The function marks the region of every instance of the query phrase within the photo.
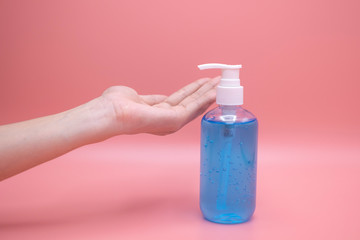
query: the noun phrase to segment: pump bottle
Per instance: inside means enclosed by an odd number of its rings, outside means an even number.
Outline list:
[[[227,224],[241,223],[249,220],[255,211],[256,189],[257,159],[257,147],[258,121],[254,115],[240,106],[243,104],[243,88],[240,84],[239,71],[242,65],[231,65],[212,63],[198,66],[200,70],[207,69],[222,69],[222,77],[217,88],[216,99],[218,106],[204,115],[201,122],[201,152],[200,185],[200,208],[205,219],[213,222]]]

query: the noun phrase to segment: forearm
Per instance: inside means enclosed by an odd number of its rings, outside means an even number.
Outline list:
[[[113,111],[111,106],[101,97],[93,100],[85,104],[70,110],[57,114],[18,123],[0,126],[0,180],[4,179],[30,168],[57,157],[76,148],[84,145],[101,141],[113,136],[114,132],[113,125]]]

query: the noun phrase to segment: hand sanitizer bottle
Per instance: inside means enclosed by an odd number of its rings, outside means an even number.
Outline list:
[[[200,207],[205,219],[214,222],[227,224],[240,223],[248,221],[255,211],[256,189],[257,155],[257,146],[258,124],[256,117],[251,113],[240,106],[243,104],[243,88],[240,84],[239,73],[240,65],[229,65],[212,63],[214,64],[204,64],[198,66],[200,70],[207,69],[222,69],[222,77],[217,90],[216,101],[219,106],[205,114],[201,123],[201,161],[200,184]]]

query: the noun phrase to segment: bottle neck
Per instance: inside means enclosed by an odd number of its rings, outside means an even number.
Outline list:
[[[219,108],[223,110],[227,110],[236,109],[242,108],[242,105],[219,105]]]
[[[236,115],[237,110],[242,109],[241,105],[219,105],[220,110],[221,108],[222,115]]]

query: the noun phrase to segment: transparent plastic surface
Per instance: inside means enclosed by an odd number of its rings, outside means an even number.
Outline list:
[[[249,220],[253,214],[255,209],[256,191],[257,151],[258,122],[255,116],[240,106],[220,106],[206,113],[201,122],[201,161],[200,184],[200,207],[205,219],[213,222],[229,224],[245,222]]]

